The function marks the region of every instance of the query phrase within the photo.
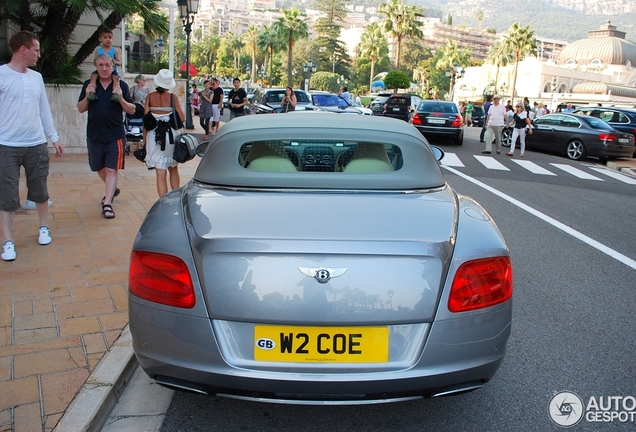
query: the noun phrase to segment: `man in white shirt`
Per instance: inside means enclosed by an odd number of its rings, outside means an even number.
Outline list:
[[[47,147],[47,135],[51,141],[56,151],[56,157],[63,157],[64,150],[54,126],[51,112],[41,74],[29,68],[35,66],[40,55],[40,44],[33,34],[27,31],[20,31],[11,37],[9,44],[12,51],[12,57],[10,62],[0,67],[0,222],[4,239],[0,258],[5,261],[13,261],[17,256],[13,239],[13,229],[15,214],[20,205],[19,188],[20,170],[23,166],[27,182],[27,199],[35,203],[39,219],[38,243],[45,246],[53,241],[48,226],[48,208],[49,198],[47,186],[49,163],[49,153]]]
[[[506,108],[500,104],[501,97],[498,95],[493,96],[493,105],[489,108],[486,121],[487,129],[485,136],[486,148],[480,153],[487,154],[491,154],[492,150],[492,141],[495,140],[498,155],[501,151],[502,131],[507,121],[507,117]]]

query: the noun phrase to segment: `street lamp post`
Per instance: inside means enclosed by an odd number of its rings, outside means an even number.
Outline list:
[[[165,47],[165,43],[162,37],[160,35],[156,40],[153,46],[155,48],[155,52],[157,56],[157,58],[156,62],[159,63],[161,59],[162,52],[164,51]]]
[[[556,110],[556,108],[557,102],[555,98],[555,94],[557,87],[557,78],[558,77],[554,76],[551,81],[551,93],[552,91],[550,108],[551,112],[557,111]]]
[[[317,65],[313,63],[312,59],[310,58],[309,58],[306,63],[303,64],[303,71],[305,78],[305,92],[309,92],[310,83],[310,79],[313,73],[315,73],[317,69]]]
[[[454,90],[454,85],[457,78],[462,78],[465,73],[465,69],[461,68],[458,63],[455,63],[452,69],[448,67],[445,71],[445,75],[450,78],[449,100],[453,102]]]
[[[192,29],[192,24],[194,20],[194,15],[197,13],[199,0],[177,0],[180,18],[184,27],[184,31],[186,34],[186,79],[185,94],[186,116],[185,129],[194,129],[194,126],[191,111],[191,104],[189,92],[190,88],[190,36]]]

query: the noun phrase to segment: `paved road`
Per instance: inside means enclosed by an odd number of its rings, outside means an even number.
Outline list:
[[[527,151],[524,165],[501,154],[481,159],[482,144],[477,142],[478,129],[467,129],[464,146],[454,147],[442,142],[437,143],[447,152],[446,167],[447,180],[456,191],[474,198],[486,207],[498,224],[511,250],[515,274],[514,321],[506,359],[494,379],[482,390],[461,396],[396,404],[350,407],[308,407],[264,404],[179,393],[171,400],[161,431],[227,431],[248,430],[271,431],[419,431],[426,430],[459,431],[514,430],[537,431],[560,430],[548,416],[548,405],[552,397],[565,390],[576,392],[587,406],[589,401],[614,396],[636,398],[636,336],[635,292],[636,262],[633,228],[636,215],[636,183],[632,177],[616,175],[594,161],[574,162],[561,157]],[[591,422],[584,419],[574,430],[635,430],[635,408],[628,404],[633,421]],[[152,384],[146,384],[141,395],[158,394]],[[604,413],[600,410],[589,419],[602,419]],[[164,393],[164,407],[171,395]]]

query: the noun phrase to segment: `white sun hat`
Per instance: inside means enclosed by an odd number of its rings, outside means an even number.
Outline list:
[[[154,76],[154,82],[156,87],[160,87],[169,90],[173,89],[176,85],[173,75],[171,71],[167,69],[162,69]]]

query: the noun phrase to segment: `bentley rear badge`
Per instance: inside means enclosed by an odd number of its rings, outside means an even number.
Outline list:
[[[344,274],[349,268],[318,268],[302,267],[298,267],[301,272],[305,275],[309,277],[315,278],[319,283],[323,284],[328,282],[332,278],[338,277]]]

